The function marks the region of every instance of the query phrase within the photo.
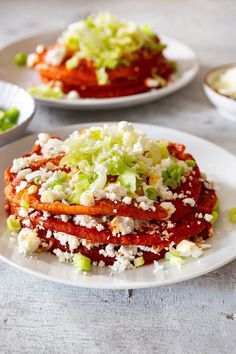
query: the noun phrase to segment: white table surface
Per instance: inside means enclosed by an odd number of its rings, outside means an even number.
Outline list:
[[[27,275],[5,264],[0,261],[0,353],[8,354],[17,353],[124,353],[223,354],[236,352],[236,260],[221,269],[191,281],[162,288],[135,290],[129,295],[124,291],[88,290],[59,285]],[[186,88],[161,101],[133,108],[101,112],[82,112],[57,110],[39,107],[28,132],[40,131],[55,127],[83,122],[94,121],[127,120],[161,125],[190,132],[216,143],[236,154],[236,125],[224,120],[211,105],[204,95],[201,84],[204,72],[212,66],[235,61],[236,53],[235,39],[236,21],[236,0],[175,0],[83,1],[56,1],[0,0],[0,45],[2,46],[23,36],[65,25],[89,12],[108,8],[117,14],[143,22],[153,22],[157,24],[160,32],[185,42],[195,50],[201,62],[201,70],[196,80]]]

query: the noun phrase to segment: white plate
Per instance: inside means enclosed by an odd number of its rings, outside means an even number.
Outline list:
[[[219,147],[200,138],[184,133],[178,131],[156,126],[141,124],[136,124],[136,126],[153,138],[163,138],[185,144],[187,148],[196,158],[199,163],[201,170],[205,172],[216,181],[219,188],[219,192],[221,211],[220,217],[215,226],[217,235],[207,242],[211,244],[212,248],[204,253],[202,257],[197,260],[193,260],[179,269],[175,267],[160,271],[157,275],[153,273],[154,265],[145,266],[139,269],[131,270],[110,276],[111,272],[109,268],[100,269],[96,268],[92,273],[85,276],[76,272],[72,265],[59,263],[55,256],[48,254],[40,254],[36,256],[26,257],[19,254],[17,247],[14,243],[9,242],[9,232],[6,230],[4,216],[0,222],[0,258],[20,269],[39,276],[45,279],[52,280],[57,282],[81,287],[119,289],[127,289],[159,286],[182,281],[196,277],[209,272],[224,265],[232,260],[236,257],[236,226],[230,223],[226,215],[226,211],[230,208],[236,205],[235,194],[236,196],[236,158],[228,152]],[[14,158],[30,151],[37,136],[33,135],[17,141],[7,146],[1,150],[1,154],[5,156],[1,163],[0,168],[1,172],[0,179],[0,184],[3,185],[3,172],[6,167],[9,166]],[[75,130],[86,126],[99,125],[96,123],[91,123],[60,128],[50,132],[55,136],[60,136],[64,137]],[[1,210],[3,210],[4,200],[3,191],[0,196],[0,204]]]
[[[131,106],[153,101],[165,96],[180,89],[190,83],[196,75],[199,69],[199,65],[194,52],[189,47],[182,43],[173,39],[161,35],[161,40],[168,46],[165,52],[166,57],[171,60],[176,60],[178,67],[178,72],[175,81],[168,86],[161,89],[133,95],[116,98],[92,99],[84,99],[72,100],[62,99],[60,100],[39,98],[35,97],[36,101],[47,106],[60,107],[75,109],[84,109],[88,110],[114,108]],[[40,80],[38,75],[33,69],[18,67],[14,64],[14,55],[19,52],[33,53],[38,44],[43,44],[47,45],[55,42],[61,31],[51,31],[46,33],[41,34],[26,38],[13,43],[0,51],[0,79],[14,83],[27,89],[32,86],[39,84]]]

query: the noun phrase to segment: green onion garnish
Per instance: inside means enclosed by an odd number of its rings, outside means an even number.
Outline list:
[[[19,220],[15,218],[15,216],[14,215],[10,215],[7,219],[7,224],[8,230],[12,232],[14,231],[18,232],[21,228],[21,224]]]
[[[194,160],[190,159],[188,160],[186,160],[187,165],[190,167],[194,168],[196,166],[196,162]]]
[[[25,66],[27,61],[27,54],[26,54],[22,52],[17,54],[16,54],[14,58],[14,61],[17,66]]]
[[[32,194],[36,193],[38,189],[36,185],[31,185],[28,189],[28,194]]]
[[[19,116],[20,113],[18,109],[16,108],[10,108],[8,111],[0,110],[0,132],[3,132],[8,130],[14,127],[17,123]]]
[[[216,220],[217,220],[219,215],[217,211],[215,210],[213,210],[211,215],[212,215],[211,225],[212,224],[214,224]]]
[[[217,199],[216,204],[214,206],[213,210],[218,212],[220,207],[219,199]]]
[[[159,141],[159,146],[161,153],[161,158],[164,159],[169,157],[170,156],[169,151],[165,142],[161,141],[160,143]]]
[[[144,258],[142,257],[144,256],[141,256],[134,259],[134,265],[135,267],[139,267],[143,265],[145,262]]]
[[[91,259],[85,256],[80,253],[76,253],[78,254],[75,254],[73,260],[74,260],[74,264],[75,268],[81,271],[85,271],[90,272],[92,269],[91,263]]]
[[[185,171],[185,170],[183,166],[179,166],[175,163],[172,164],[172,165],[168,167],[165,171],[162,172],[162,177],[165,185],[166,185],[172,188],[172,189],[176,189],[180,184],[181,182],[181,178],[183,175]]]
[[[232,208],[228,211],[228,213],[229,219],[231,223],[235,223],[236,225],[236,207]]]
[[[150,199],[152,200],[156,200],[157,198],[157,192],[155,188],[147,188],[146,192],[146,196]]]
[[[39,177],[35,177],[34,180],[33,180],[36,185],[42,184],[41,183],[41,178]]]
[[[20,202],[20,206],[26,209],[28,209],[30,206],[28,201],[22,199]]]

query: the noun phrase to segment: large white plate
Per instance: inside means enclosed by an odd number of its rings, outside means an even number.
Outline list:
[[[132,106],[156,100],[180,89],[190,83],[196,75],[199,69],[199,65],[194,52],[189,47],[182,43],[173,39],[161,35],[161,40],[168,46],[165,52],[166,57],[177,62],[178,66],[178,72],[175,81],[164,88],[134,95],[117,98],[97,99],[86,99],[70,100],[64,99],[60,100],[39,98],[35,97],[36,101],[47,106],[60,107],[65,107],[73,109],[84,109],[88,110],[97,109],[102,109],[122,107]],[[14,58],[15,54],[22,51],[28,53],[34,52],[35,49],[38,44],[50,44],[55,42],[61,31],[52,31],[37,35],[20,40],[11,44],[0,51],[0,80],[8,81],[19,85],[26,89],[32,86],[39,84],[40,80],[38,75],[33,69],[18,67],[14,64]]]
[[[90,274],[86,276],[78,273],[71,265],[59,263],[55,256],[48,254],[41,254],[31,257],[25,257],[19,254],[17,247],[14,243],[9,242],[9,233],[6,229],[5,224],[5,219],[3,214],[4,198],[3,191],[1,191],[0,200],[0,205],[2,216],[0,223],[0,258],[20,269],[39,276],[45,279],[81,287],[118,289],[123,288],[135,288],[152,287],[164,285],[182,281],[196,277],[211,271],[224,265],[232,260],[236,257],[236,226],[230,223],[226,215],[226,211],[230,208],[236,205],[236,181],[235,177],[236,173],[236,158],[228,152],[219,147],[200,138],[184,133],[178,131],[156,126],[141,124],[136,124],[136,126],[153,138],[163,138],[178,142],[185,144],[187,148],[196,158],[199,163],[201,170],[204,171],[217,182],[219,189],[218,193],[220,198],[221,210],[220,217],[215,226],[216,232],[216,236],[207,242],[213,246],[210,250],[205,252],[203,256],[197,260],[193,260],[179,269],[175,267],[171,267],[156,274],[153,273],[154,265],[149,265],[139,269],[129,270],[120,274],[110,275],[111,272],[109,268],[103,269],[96,269]],[[0,165],[0,185],[4,185],[3,179],[4,169],[9,166],[14,158],[27,152],[31,149],[36,137],[37,136],[33,135],[17,141],[1,149],[0,152],[2,157]],[[79,128],[91,126],[96,124],[91,123],[60,128],[50,132],[55,136],[66,136],[71,132]]]

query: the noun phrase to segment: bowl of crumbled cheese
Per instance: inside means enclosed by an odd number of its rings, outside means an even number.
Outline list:
[[[206,73],[203,84],[204,90],[208,98],[214,106],[216,106],[219,111],[224,118],[229,119],[236,122],[236,64],[229,64],[217,67],[210,70]]]

